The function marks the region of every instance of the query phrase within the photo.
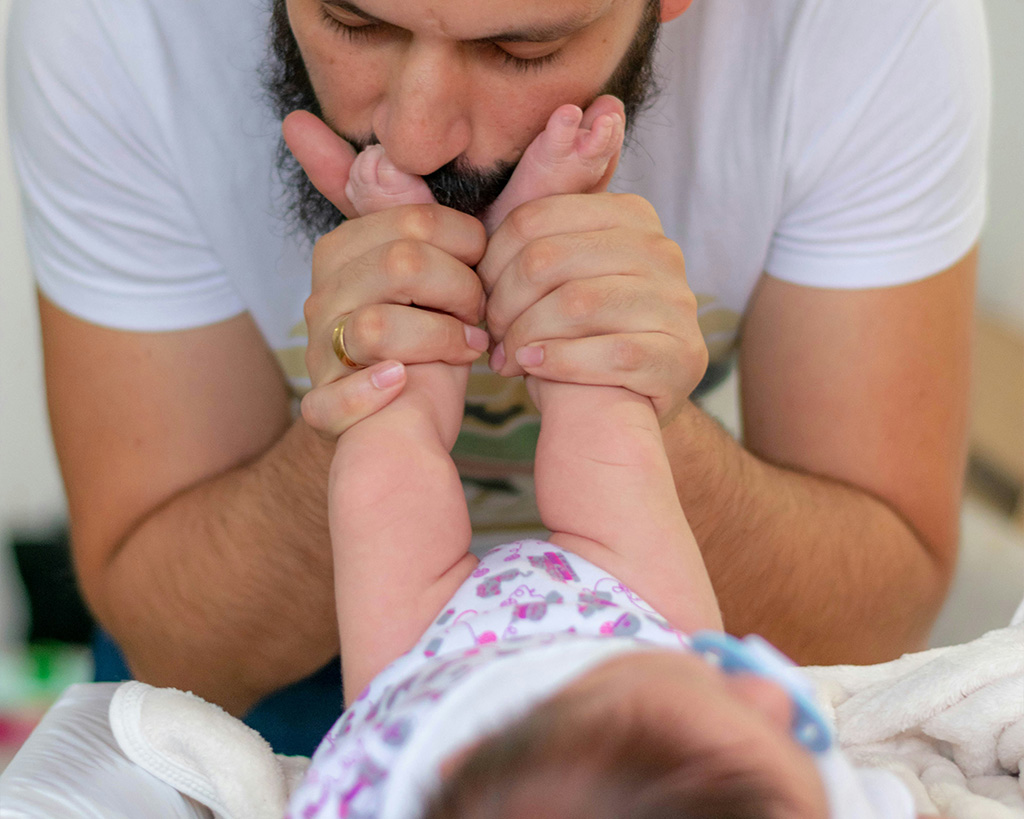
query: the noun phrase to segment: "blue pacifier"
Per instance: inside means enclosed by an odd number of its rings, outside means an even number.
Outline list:
[[[814,700],[814,688],[792,661],[763,638],[752,634],[740,640],[727,634],[713,631],[698,631],[691,636],[691,647],[695,652],[727,673],[749,672],[773,680],[786,690],[795,706],[792,730],[794,738],[810,751],[821,754],[832,745],[832,734],[829,726]]]

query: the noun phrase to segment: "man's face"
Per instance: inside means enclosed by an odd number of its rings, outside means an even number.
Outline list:
[[[651,60],[658,27],[659,0],[468,0],[275,0],[273,20],[274,60],[267,73],[267,86],[280,115],[301,107],[322,117],[332,128],[359,148],[379,141],[399,168],[424,177],[441,203],[479,216],[502,190],[520,156],[558,105],[571,102],[584,107],[600,93],[611,93],[623,100],[629,121],[652,89]],[[294,214],[311,237],[337,226],[342,217],[316,192],[284,151],[281,162],[292,187]]]

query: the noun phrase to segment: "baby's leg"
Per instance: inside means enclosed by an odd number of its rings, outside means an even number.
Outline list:
[[[351,699],[385,666],[413,646],[477,561],[468,554],[471,530],[460,479],[449,454],[461,424],[469,366],[429,363],[408,365],[406,388],[391,404],[352,427],[340,437],[332,466],[329,489],[330,524],[335,563],[335,590],[346,692]],[[346,193],[362,215],[388,207],[434,201],[424,181],[397,170],[378,145],[361,153],[352,168]]]
[[[545,129],[526,149],[505,189],[487,212],[483,220],[488,233],[492,234],[510,212],[523,203],[549,195],[587,192],[600,182],[609,166],[622,147],[625,125],[620,103],[606,97],[598,99],[587,113],[594,118],[590,129],[580,127],[585,116],[578,106],[563,105],[550,116]]]
[[[552,531],[551,540],[610,572],[649,603],[675,627],[685,631],[723,628],[718,605],[699,549],[679,502],[658,421],[650,400],[623,388],[559,383],[527,377],[529,388],[542,416],[535,466],[536,493],[543,524]]]
[[[649,400],[623,388],[566,384],[530,378],[527,383],[543,417],[535,465],[537,500],[545,526],[552,530],[551,540],[603,567],[630,586],[676,626],[688,630],[722,627],[718,606],[696,541],[680,506],[657,418]],[[590,130],[579,128],[584,114],[573,106],[563,106],[552,115],[544,132],[527,149],[505,191],[484,220],[491,232],[516,206],[540,196],[588,191],[598,184],[622,144],[625,120],[611,112],[598,115]]]

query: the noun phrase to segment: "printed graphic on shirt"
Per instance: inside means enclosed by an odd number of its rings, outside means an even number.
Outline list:
[[[452,454],[462,476],[473,529],[479,533],[494,531],[530,531],[542,528],[534,497],[532,465],[540,427],[540,417],[521,378],[505,379],[489,370],[485,356],[473,364],[468,384],[463,423]],[[736,347],[741,315],[724,307],[715,296],[698,295],[698,319],[710,356],[709,375],[715,384],[720,380]],[[276,350],[275,355],[297,399],[311,388],[305,362],[307,331],[305,322],[299,322],[288,333],[294,344]]]

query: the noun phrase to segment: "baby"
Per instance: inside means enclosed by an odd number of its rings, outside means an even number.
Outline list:
[[[348,430],[339,440],[328,488],[341,652],[348,709],[324,739],[289,807],[291,817],[640,817],[912,817],[910,794],[880,773],[867,781],[853,772],[834,748],[802,678],[763,641],[727,638],[702,558],[676,494],[651,401],[621,388],[527,380],[542,419],[535,464],[537,501],[550,541],[524,541],[497,547],[479,560],[469,552],[470,529],[461,486],[449,455],[461,418],[467,369],[444,364],[410,365],[406,388],[392,404]],[[518,205],[541,196],[593,190],[621,149],[625,123],[616,102],[601,97],[588,112],[563,105],[525,152],[506,190],[484,218],[489,232]],[[363,214],[386,207],[432,201],[427,185],[393,167],[381,147],[371,147],[353,164],[347,196]]]

